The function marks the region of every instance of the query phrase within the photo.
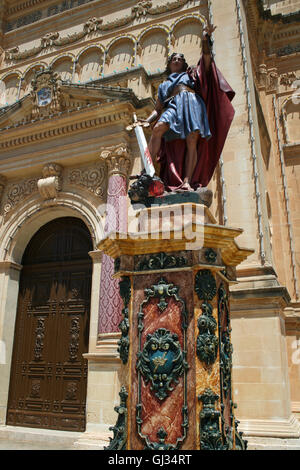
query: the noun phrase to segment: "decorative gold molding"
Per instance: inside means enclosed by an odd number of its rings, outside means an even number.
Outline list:
[[[234,239],[244,231],[244,230],[208,224],[200,224],[190,223],[177,230],[169,230],[165,233],[159,230],[149,233],[145,232],[135,233],[113,233],[111,239],[109,235],[98,244],[98,249],[115,259],[122,255],[134,255],[161,252],[169,253],[167,252],[185,250],[187,244],[191,244],[191,239],[190,234],[193,234],[195,238],[200,236],[204,238],[202,246],[207,247],[211,246],[212,240],[215,248],[220,248],[223,261],[226,265],[235,266],[242,262],[249,256],[254,253],[254,250],[239,247]]]

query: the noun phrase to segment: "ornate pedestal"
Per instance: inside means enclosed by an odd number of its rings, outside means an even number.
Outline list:
[[[160,450],[183,449],[245,449],[245,443],[237,429],[234,413],[233,393],[231,383],[232,351],[230,332],[229,284],[235,281],[235,267],[253,251],[240,248],[234,239],[243,231],[217,225],[212,215],[203,204],[187,203],[144,209],[137,213],[137,232],[130,234],[119,233],[113,238],[109,236],[98,247],[115,260],[115,276],[121,278],[120,293],[124,303],[123,318],[119,326],[122,334],[119,344],[119,351],[123,366],[122,388],[120,392],[120,406],[115,408],[119,416],[116,424],[112,429],[115,434],[108,449]]]

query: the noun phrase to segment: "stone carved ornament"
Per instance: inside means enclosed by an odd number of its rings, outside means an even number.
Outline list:
[[[278,72],[276,68],[269,68],[264,64],[260,64],[258,68],[258,82],[260,87],[266,88],[267,91],[273,91],[277,89],[279,80]]]
[[[78,168],[70,170],[68,177],[68,181],[72,184],[83,188],[94,194],[94,195],[104,199],[106,194],[106,176],[107,172],[106,169],[105,164],[100,163],[90,167]]]
[[[42,173],[44,178],[39,179],[37,183],[38,189],[41,196],[44,200],[54,200],[58,197],[58,193],[62,188],[62,167],[55,163],[49,163],[44,166]]]
[[[109,175],[114,174],[121,174],[127,177],[129,172],[131,160],[130,162],[130,156],[129,149],[127,145],[122,143],[118,145],[114,146],[107,147],[102,150],[100,154],[100,158],[106,162],[108,169]]]
[[[32,82],[32,86],[31,97],[33,103],[32,114],[32,119],[37,118],[41,114],[48,114],[61,111],[63,108],[61,88],[61,81],[57,73],[55,73],[50,67],[48,68],[37,72]]]
[[[6,194],[3,205],[2,214],[3,212],[4,217],[8,215],[14,208],[30,195],[38,190],[37,186],[38,178],[31,178],[26,180],[16,183],[11,184],[7,189]]]
[[[14,61],[23,60],[36,55],[45,49],[55,46],[58,47],[64,46],[78,41],[91,33],[109,31],[119,27],[127,25],[131,23],[137,18],[145,17],[148,15],[155,15],[176,9],[186,4],[190,0],[177,0],[169,2],[163,5],[152,6],[152,1],[148,0],[140,0],[131,8],[131,14],[119,19],[103,24],[103,20],[95,17],[89,19],[83,26],[83,30],[64,37],[60,37],[58,32],[52,32],[48,33],[40,39],[40,44],[36,47],[20,52],[18,46],[4,52],[6,61]]]

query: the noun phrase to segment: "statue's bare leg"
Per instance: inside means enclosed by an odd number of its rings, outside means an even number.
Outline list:
[[[182,188],[192,191],[191,182],[193,174],[197,161],[197,144],[199,136],[199,132],[192,132],[187,136],[186,141],[187,147],[187,151],[185,163],[185,176]]]
[[[157,122],[153,128],[152,133],[152,135],[149,142],[148,147],[150,154],[154,161],[159,151],[160,150],[162,137],[164,134],[169,128],[169,124],[168,124],[164,122]]]

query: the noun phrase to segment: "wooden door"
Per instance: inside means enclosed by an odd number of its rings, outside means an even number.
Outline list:
[[[87,381],[87,361],[83,359],[82,354],[88,351],[89,323],[92,264],[88,252],[92,250],[90,234],[81,220],[67,217],[50,222],[37,232],[26,249],[23,258],[23,269],[21,274],[14,344],[7,417],[7,424],[12,425],[64,430],[85,431],[85,412]]]

